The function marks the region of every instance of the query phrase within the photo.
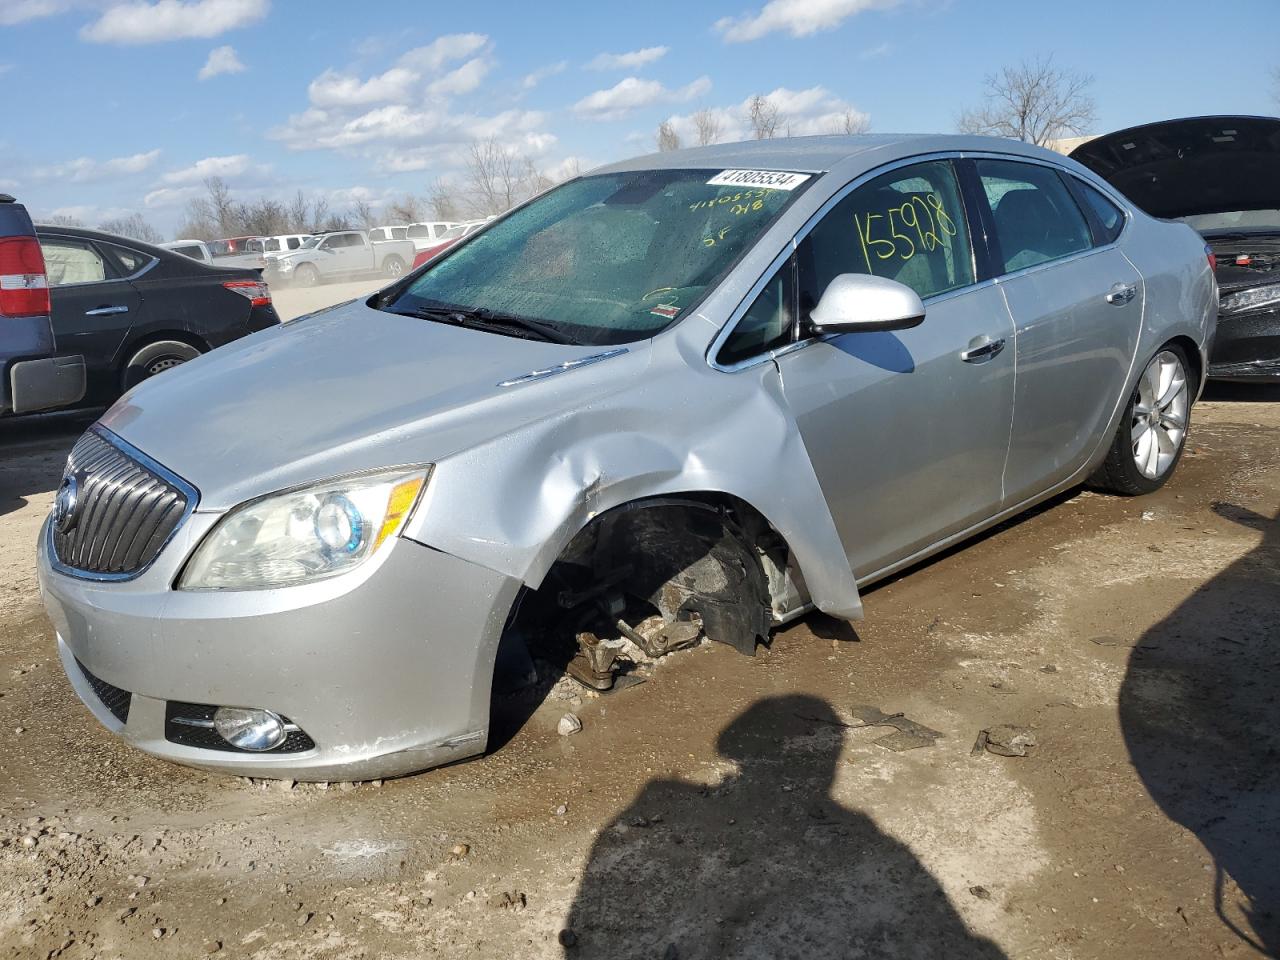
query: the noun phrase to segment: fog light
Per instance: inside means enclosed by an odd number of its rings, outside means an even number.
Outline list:
[[[267,710],[225,707],[219,707],[213,715],[214,730],[235,748],[256,752],[269,751],[281,745],[286,737],[285,722],[280,716]]]

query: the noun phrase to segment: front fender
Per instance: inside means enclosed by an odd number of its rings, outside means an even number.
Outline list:
[[[611,396],[590,400],[439,461],[423,500],[405,532],[410,538],[537,587],[573,537],[597,515],[628,503],[654,496],[706,492],[730,494],[753,506],[787,542],[818,609],[839,617],[860,618],[862,613],[856,583],[805,448],[785,400],[777,367],[765,363],[734,374],[713,371],[700,358],[690,364],[670,342],[645,376]],[[588,372],[564,377],[566,383]]]

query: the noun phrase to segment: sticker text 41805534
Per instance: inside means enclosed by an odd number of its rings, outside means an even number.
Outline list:
[[[944,209],[941,199],[935,193],[911,195],[901,206],[889,208],[882,213],[853,214],[855,223],[868,271],[874,273],[872,254],[880,262],[896,258],[902,261],[911,260],[919,251],[934,252],[947,238],[957,235],[958,229],[954,220]]]

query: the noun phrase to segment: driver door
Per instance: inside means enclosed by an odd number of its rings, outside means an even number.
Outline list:
[[[843,273],[871,273],[912,286],[926,304],[926,318],[919,327],[895,332],[853,332],[825,337],[777,356],[784,389],[855,576],[866,578],[994,515],[1000,509],[1014,398],[1014,327],[1001,293],[994,284],[975,285],[975,264],[965,208],[952,162],[937,159],[900,168],[861,185],[839,201],[798,245],[796,256],[797,305],[802,324],[832,279]]]

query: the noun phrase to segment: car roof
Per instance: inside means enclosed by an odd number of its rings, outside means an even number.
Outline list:
[[[875,154],[881,160],[895,154],[904,156],[943,151],[993,151],[1063,159],[1060,155],[1035,146],[1004,138],[932,134],[885,134],[790,137],[720,144],[647,154],[592,170],[592,174],[658,169],[763,169],[823,173],[863,156]]]

